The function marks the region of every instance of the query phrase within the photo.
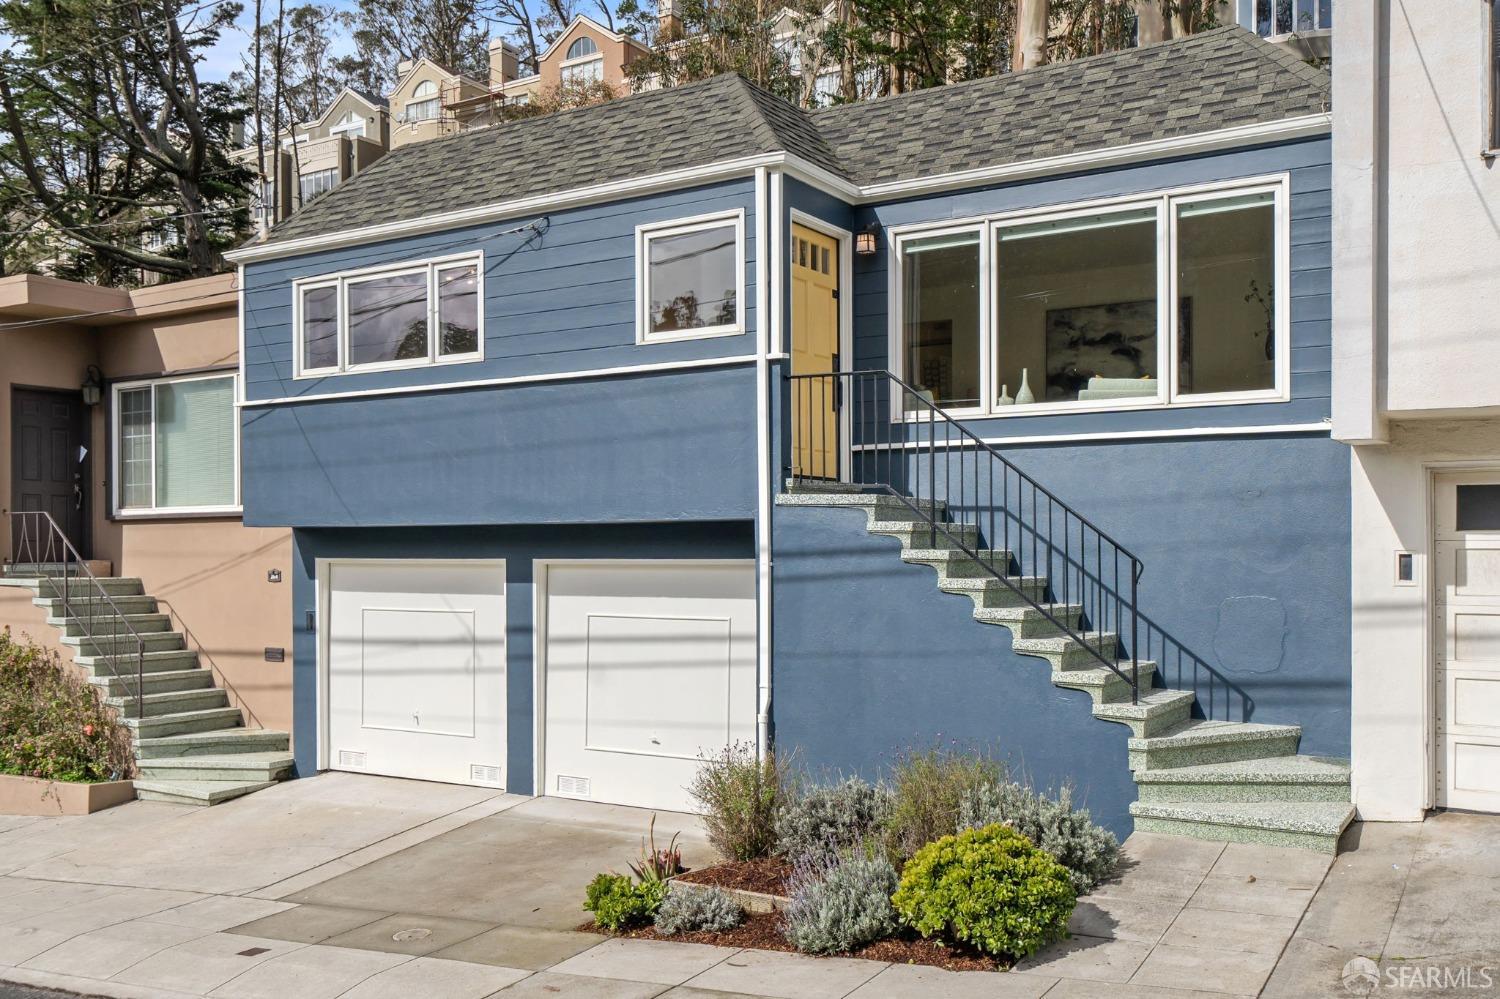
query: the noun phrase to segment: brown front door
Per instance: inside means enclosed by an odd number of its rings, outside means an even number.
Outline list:
[[[88,557],[88,431],[87,410],[79,393],[12,387],[12,511],[44,511],[51,516],[82,556]],[[18,548],[16,536],[12,538],[12,557],[20,561],[29,556]],[[59,553],[43,554],[35,557],[60,558]]]

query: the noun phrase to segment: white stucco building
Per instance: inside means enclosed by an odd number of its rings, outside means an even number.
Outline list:
[[[1334,63],[1334,132],[1333,433],[1351,446],[1353,715],[1353,798],[1365,820],[1412,820],[1434,807],[1500,811],[1500,266],[1500,117],[1497,113],[1497,0],[1374,0],[1337,6],[1335,31],[1341,42]]]

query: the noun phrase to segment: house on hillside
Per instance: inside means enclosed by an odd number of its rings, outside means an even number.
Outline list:
[[[1042,787],[1072,783],[1095,816],[1123,835],[1134,828],[1331,850],[1349,818],[1350,664],[1350,612],[1349,455],[1330,435],[1330,89],[1327,74],[1234,26],[1174,42],[823,111],[804,112],[732,76],[401,147],[234,254],[244,291],[240,419],[244,522],[292,532],[294,742],[298,774],[343,769],[675,809],[700,755],[739,740],[796,752],[802,765],[871,774],[903,750],[950,742],[998,753]]]

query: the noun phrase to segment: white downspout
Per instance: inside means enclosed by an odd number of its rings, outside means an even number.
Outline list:
[[[770,748],[771,662],[771,514],[772,510],[771,479],[769,326],[772,296],[769,285],[771,244],[768,238],[768,215],[773,211],[768,196],[768,173],[766,167],[757,167],[755,172],[756,304],[756,395],[757,509],[756,532],[757,618],[757,708],[756,741],[758,758],[764,759]]]

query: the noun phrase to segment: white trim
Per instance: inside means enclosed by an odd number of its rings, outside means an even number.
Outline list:
[[[756,742],[758,758],[764,759],[770,750],[771,661],[772,559],[772,447],[770,439],[770,364],[768,357],[770,343],[769,312],[771,300],[767,246],[769,184],[766,167],[755,171],[756,301],[756,448],[757,518],[755,533],[755,558],[757,609],[757,657]]]
[[[545,785],[546,690],[547,598],[549,587],[549,572],[552,567],[579,566],[636,567],[672,566],[690,568],[737,567],[755,566],[756,559],[734,558],[535,558],[531,560],[532,569],[533,729],[533,797],[546,796]],[[318,561],[320,571],[324,560]]]
[[[776,305],[769,309],[768,326],[770,333],[770,348],[778,359],[790,357],[789,333],[786,314],[789,309],[784,291],[789,275],[788,242],[783,172],[774,170],[769,174],[770,190],[770,241],[769,254],[771,263],[770,276],[771,301]]]
[[[1281,173],[1017,210],[953,220],[929,221],[888,227],[887,337],[888,365],[897,376],[911,382],[905,370],[903,271],[908,241],[946,235],[977,234],[979,241],[979,337],[980,401],[977,406],[943,407],[950,416],[965,419],[1006,419],[1036,416],[1137,411],[1290,401],[1291,392],[1290,174]],[[999,302],[995,298],[999,261],[993,249],[1001,231],[1014,225],[1133,210],[1155,211],[1158,318],[1157,396],[1137,399],[998,405],[994,374]],[[1272,389],[1231,392],[1181,394],[1177,392],[1177,208],[1181,203],[1230,198],[1259,193],[1271,193],[1274,216],[1273,257],[1275,300],[1275,368]],[[909,422],[921,416],[900,411],[903,395],[892,394],[890,418],[896,422]]]
[[[601,34],[605,35],[610,40],[616,42],[626,42],[642,49],[646,48],[640,42],[633,38],[618,33],[612,30],[588,16],[583,14],[576,14],[552,43],[537,56],[538,65],[548,59],[552,52],[557,49],[579,23],[584,22]]]
[[[745,273],[747,269],[744,208],[640,225],[635,228],[636,326],[636,345],[644,345],[742,335],[746,330]],[[732,227],[734,231],[735,319],[734,323],[657,333],[651,330],[650,266],[649,255],[652,240]]]
[[[254,262],[508,218],[543,207],[558,210],[653,192],[688,187],[751,174],[757,166],[785,167],[807,182],[856,204],[1007,180],[1025,179],[1088,169],[1100,169],[1159,158],[1224,150],[1255,143],[1281,142],[1328,133],[1331,127],[1331,115],[1319,114],[1062,156],[887,184],[858,186],[785,151],[761,154],[633,178],[607,182],[400,221],[277,242],[245,245],[224,255],[232,263]]]
[[[242,404],[242,408],[309,403],[353,398],[440,392],[465,389],[616,377],[641,373],[662,372],[753,363],[757,358],[754,354],[680,361],[618,366],[607,368],[481,379],[423,385],[385,387],[330,393],[248,400]]]
[[[1327,422],[1315,423],[1169,429],[1129,431],[1112,431],[1064,434],[1050,434],[1006,437],[996,436],[979,437],[982,442],[989,445],[1008,445],[1154,439],[1268,436],[1287,434],[1328,434],[1331,429]],[[912,440],[901,443],[884,443],[876,445],[855,445],[855,451],[883,450],[895,448],[910,449],[935,446],[941,448],[971,446],[967,440],[929,442]]]
[[[485,354],[485,260],[483,250],[386,263],[304,277],[292,282],[293,380],[319,379],[357,373],[407,369],[482,361]],[[425,272],[427,280],[427,357],[355,364],[349,360],[349,291],[351,285],[377,279]],[[477,350],[468,353],[444,355],[439,352],[439,301],[437,275],[442,271],[472,265],[476,271]],[[335,366],[304,369],[303,315],[304,293],[324,288],[337,288],[335,299],[337,334],[336,362]]]
[[[171,375],[117,382],[110,384],[110,407],[107,425],[109,440],[110,517],[119,520],[142,519],[168,519],[179,516],[237,516],[242,514],[240,452],[241,448],[238,399],[241,393],[239,373],[232,368],[186,375]],[[234,400],[232,440],[233,502],[227,505],[161,507],[156,504],[156,457],[155,452],[156,390],[158,385],[222,379],[231,379],[231,395]],[[120,439],[120,395],[125,392],[147,389],[151,391],[151,457],[150,462],[152,501],[149,507],[122,508],[120,499],[123,455]]]
[[[246,320],[245,297],[245,270],[243,265],[237,265],[235,282],[237,299],[236,310],[238,352],[236,360],[236,370],[237,374],[235,400],[237,410],[245,403],[246,367]]]

